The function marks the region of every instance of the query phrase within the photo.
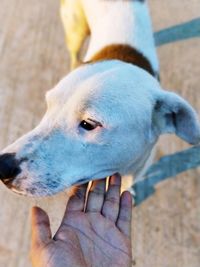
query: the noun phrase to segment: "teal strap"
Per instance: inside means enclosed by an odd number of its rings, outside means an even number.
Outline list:
[[[187,39],[200,37],[200,18],[196,18],[188,22],[176,25],[159,31],[154,33],[155,42],[156,46],[160,46],[166,44]]]

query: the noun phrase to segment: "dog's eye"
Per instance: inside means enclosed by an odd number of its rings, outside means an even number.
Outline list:
[[[89,131],[93,130],[99,126],[102,127],[101,123],[93,120],[92,119],[88,119],[86,120],[82,120],[80,124],[80,127],[88,131]]]

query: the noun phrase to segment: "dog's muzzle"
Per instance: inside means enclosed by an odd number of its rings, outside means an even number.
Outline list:
[[[20,161],[17,160],[14,153],[8,153],[0,155],[0,180],[2,180],[5,185],[10,188],[13,180],[21,171],[20,166],[19,168],[21,161]]]

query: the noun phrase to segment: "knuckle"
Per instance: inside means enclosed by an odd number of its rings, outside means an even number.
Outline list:
[[[107,196],[106,198],[106,202],[112,205],[118,205],[119,203],[119,199],[116,197],[111,196]]]
[[[100,188],[95,188],[91,189],[90,193],[92,193],[96,195],[104,195],[105,191],[104,193],[104,189]]]
[[[122,214],[124,215],[120,215],[120,220],[126,222],[130,222],[131,220],[131,216],[130,216],[127,214]]]
[[[99,213],[99,210],[93,207],[92,208],[90,207],[88,211],[90,213]]]

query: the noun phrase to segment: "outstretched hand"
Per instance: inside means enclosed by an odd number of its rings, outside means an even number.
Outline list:
[[[63,219],[57,233],[52,237],[48,215],[41,209],[35,206],[32,210],[32,237],[31,258],[33,267],[90,267],[131,267],[131,216],[132,200],[129,192],[123,192],[120,197],[121,177],[117,174],[110,177],[108,189],[106,192],[106,179],[93,181],[86,200],[87,184],[81,185],[76,193],[69,199]]]

